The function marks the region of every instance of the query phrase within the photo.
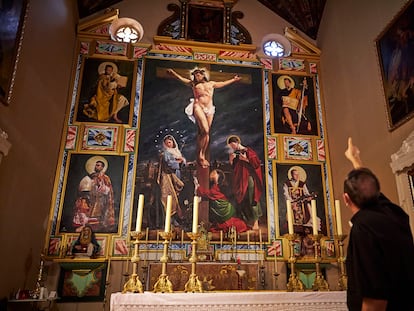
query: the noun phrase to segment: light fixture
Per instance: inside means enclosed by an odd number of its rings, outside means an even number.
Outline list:
[[[289,40],[284,36],[280,34],[272,33],[273,34],[268,34],[263,37],[262,42],[262,49],[265,55],[271,57],[285,57],[290,55],[291,53],[291,44]]]
[[[131,18],[119,18],[114,20],[109,28],[109,32],[111,36],[112,40],[122,42],[135,43],[141,40],[143,36],[144,32],[143,28],[141,24],[135,20]]]

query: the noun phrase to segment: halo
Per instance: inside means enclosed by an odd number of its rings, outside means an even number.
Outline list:
[[[234,137],[236,137],[239,143],[241,143],[241,140],[239,136],[235,135],[231,135],[227,137],[226,141],[227,145],[229,144],[229,140]]]
[[[113,70],[113,73],[116,74],[118,73],[118,68],[116,64],[112,62],[105,62],[101,63],[98,67],[98,73],[102,75],[103,74],[105,73],[105,67],[108,65],[112,66]]]
[[[92,174],[95,170],[95,166],[97,161],[100,161],[104,163],[105,165],[102,171],[104,173],[105,173],[108,167],[108,163],[106,159],[104,157],[100,156],[92,156],[94,157],[89,158],[85,164],[85,170],[89,173],[87,174]]]
[[[280,89],[284,89],[285,87],[284,81],[285,79],[289,79],[291,83],[291,87],[294,88],[295,84],[295,81],[290,76],[286,75],[284,75],[280,76],[277,80],[277,84]]]
[[[288,179],[292,178],[291,177],[291,171],[293,170],[297,170],[299,173],[299,180],[303,182],[305,182],[307,178],[307,175],[305,170],[300,166],[291,166],[293,167],[289,168],[287,175],[288,175]]]

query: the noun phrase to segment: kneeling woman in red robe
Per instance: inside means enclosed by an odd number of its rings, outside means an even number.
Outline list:
[[[247,231],[248,229],[247,225],[242,219],[235,217],[236,211],[234,207],[223,192],[220,187],[223,183],[225,178],[224,172],[215,168],[210,174],[210,179],[211,185],[210,189],[206,189],[197,184],[196,187],[197,195],[203,198],[209,198],[209,220],[213,225],[209,231],[221,231],[227,232],[233,225],[239,233]]]

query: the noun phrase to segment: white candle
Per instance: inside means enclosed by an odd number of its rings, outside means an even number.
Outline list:
[[[224,247],[223,246],[223,232],[224,231],[220,230],[220,248]]]
[[[167,197],[167,205],[165,219],[165,232],[170,232],[171,223],[171,219],[172,201],[172,197],[173,196],[169,195]]]
[[[135,231],[139,232],[141,231],[143,214],[144,200],[144,196],[145,195],[141,194],[139,195],[138,208],[136,219],[136,227]]]
[[[198,206],[199,202],[198,201],[198,197],[196,196],[194,196],[193,205],[193,220],[192,231],[193,233],[197,233],[198,231]]]
[[[259,230],[259,240],[260,250],[262,250],[262,232],[260,228]]]
[[[294,230],[293,229],[293,221],[292,212],[291,201],[289,200],[286,201],[287,209],[287,216],[288,228],[288,232],[289,234],[293,234]]]
[[[338,235],[342,235],[343,233],[342,226],[341,213],[340,204],[339,200],[335,200],[336,217],[337,227],[337,233]]]
[[[317,213],[316,206],[316,200],[311,200],[311,205],[312,219],[313,235],[317,235],[318,233]]]
[[[277,252],[275,249],[274,264],[274,268],[276,274],[278,272],[277,261]]]
[[[248,229],[247,234],[247,244],[249,250],[250,248],[250,232]]]
[[[145,242],[146,246],[148,244],[149,236],[149,227],[147,227],[146,230],[146,240],[145,238],[146,244]]]
[[[235,240],[234,244],[237,248],[237,231],[236,227],[232,227],[234,228],[234,242]]]
[[[259,230],[259,243],[261,246],[262,242],[262,232],[260,228]]]
[[[182,228],[181,233],[181,247],[183,247],[184,239],[184,231]]]

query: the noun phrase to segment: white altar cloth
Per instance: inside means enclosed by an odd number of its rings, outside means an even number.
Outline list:
[[[111,298],[110,311],[131,311],[135,310],[146,311],[194,311],[215,310],[232,311],[230,310],[245,311],[257,310],[260,311],[321,311],[347,311],[346,300],[346,291],[312,292],[294,292],[272,291],[226,291],[224,292],[184,293],[155,293],[151,292],[137,293],[112,293]]]

